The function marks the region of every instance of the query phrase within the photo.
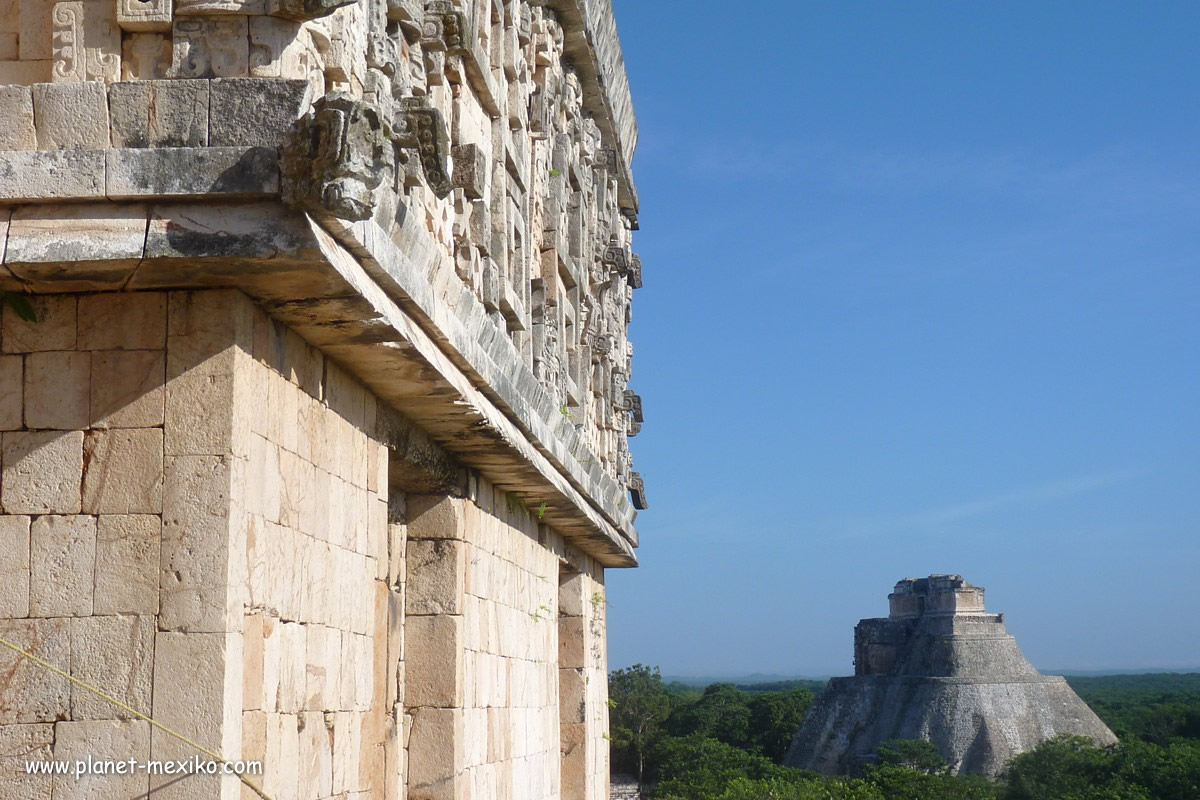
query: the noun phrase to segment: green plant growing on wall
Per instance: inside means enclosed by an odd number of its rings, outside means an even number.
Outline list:
[[[37,322],[38,320],[36,311],[29,299],[22,295],[2,290],[0,290],[0,307],[7,305],[10,308],[22,319],[28,322]]]

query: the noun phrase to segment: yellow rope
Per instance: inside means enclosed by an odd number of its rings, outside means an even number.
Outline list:
[[[66,679],[72,683],[96,695],[139,719],[144,721],[192,747],[223,765],[232,763],[219,754],[204,747],[132,708],[102,691],[71,675],[0,637],[0,644],[39,665]],[[266,793],[243,775],[236,775],[242,783],[264,800],[272,800]]]

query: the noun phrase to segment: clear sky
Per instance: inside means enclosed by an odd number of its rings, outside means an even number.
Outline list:
[[[1042,669],[1200,668],[1200,4],[1195,2],[831,0],[741,4],[711,1],[614,0],[642,135],[635,164],[642,209],[635,247],[645,262],[645,286],[635,298],[633,388],[644,396],[647,422],[632,446],[653,507],[639,517],[641,569],[609,572],[610,666],[651,663],[671,675],[851,674],[853,625],[861,617],[886,615],[886,594],[899,578],[955,571],[982,587],[1032,661]]]

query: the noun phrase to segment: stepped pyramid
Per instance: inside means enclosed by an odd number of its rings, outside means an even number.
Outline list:
[[[933,575],[927,578],[901,580],[889,597],[890,617],[861,620],[855,630],[855,677],[832,678],[828,687],[816,700],[784,759],[786,765],[831,774],[854,774],[873,759],[877,746],[890,739],[927,739],[937,746],[954,773],[999,774],[1011,758],[1032,749],[1041,741],[1063,734],[1085,735],[1100,744],[1116,743],[1116,737],[1060,677],[1042,676],[1023,655],[1014,638],[1006,632],[1002,614],[987,614],[984,605],[984,588],[970,585],[960,575]]]

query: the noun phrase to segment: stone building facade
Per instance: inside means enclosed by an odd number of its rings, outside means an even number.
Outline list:
[[[642,423],[641,399],[630,390],[632,347],[626,335],[642,265],[630,246],[639,208],[630,167],[638,136],[609,0],[0,0],[0,440],[0,638],[76,678],[75,684],[8,648],[0,647],[0,796],[50,800],[91,797],[254,798],[261,794],[233,776],[27,775],[27,761],[176,760],[200,755],[181,736],[228,759],[264,762],[253,782],[271,800],[603,800],[608,797],[605,569],[636,566],[636,512],[647,503],[627,445]]]

